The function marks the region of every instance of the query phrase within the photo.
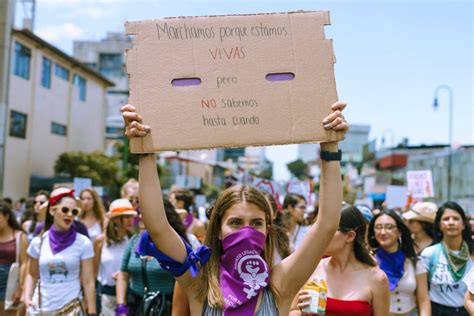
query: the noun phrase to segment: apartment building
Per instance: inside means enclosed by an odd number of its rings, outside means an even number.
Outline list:
[[[104,151],[105,145],[105,117],[107,105],[106,89],[114,84],[97,72],[42,39],[27,29],[18,30],[14,29],[11,36],[10,66],[8,84],[7,111],[4,160],[3,185],[3,196],[8,196],[16,199],[30,194],[30,183],[32,179],[54,177],[54,162],[62,152],[78,150],[89,152],[96,150]]]

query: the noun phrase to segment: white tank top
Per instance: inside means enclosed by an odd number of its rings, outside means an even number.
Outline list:
[[[103,285],[115,286],[116,282],[113,278],[113,274],[119,271],[121,266],[122,258],[125,251],[128,239],[126,239],[120,243],[108,246],[106,242],[104,241],[102,248],[100,265],[99,269],[98,278],[99,283]]]
[[[102,228],[99,222],[94,223],[96,224],[91,225],[93,226],[87,228],[89,237],[92,240],[90,241],[94,241],[94,240],[98,235],[102,233]]]

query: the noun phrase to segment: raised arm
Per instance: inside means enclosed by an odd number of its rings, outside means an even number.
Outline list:
[[[273,273],[274,277],[274,282],[283,293],[282,297],[289,297],[293,298],[298,291],[313,273],[323,254],[337,230],[339,223],[342,204],[342,187],[339,161],[329,161],[321,160],[320,200],[318,216],[316,222],[311,228],[303,240],[300,247],[292,254],[275,266]],[[349,128],[342,115],[342,110],[346,107],[346,103],[338,102],[332,105],[333,113],[323,120],[324,128],[344,132]],[[321,151],[337,152],[339,149],[337,142],[321,143]]]
[[[147,231],[156,247],[164,254],[180,262],[184,262],[187,256],[187,251],[181,238],[177,233],[170,225],[167,219],[164,207],[161,188],[156,163],[155,154],[142,154],[139,159],[139,185],[140,205],[143,222]],[[129,138],[146,136],[150,130],[148,126],[141,124],[142,120],[140,116],[136,113],[135,108],[131,105],[125,105],[122,109],[122,111],[126,126],[126,134]],[[187,286],[191,280],[189,272],[176,279],[184,286]]]

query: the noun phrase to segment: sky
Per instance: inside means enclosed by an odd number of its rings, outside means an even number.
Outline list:
[[[472,0],[333,0],[329,1],[277,0],[203,0],[195,1],[173,0],[36,0],[35,31],[38,35],[68,53],[72,53],[73,40],[100,40],[109,32],[123,32],[124,22],[175,16],[273,12],[304,10],[330,10],[331,25],[326,26],[326,38],[332,38],[336,57],[335,74],[339,99],[349,103],[344,115],[349,123],[371,125],[370,139],[377,139],[379,145],[383,136],[386,140],[386,145],[396,145],[407,136],[410,145],[448,143],[450,105],[447,89],[438,90],[439,104],[437,111],[433,109],[434,92],[439,85],[449,85],[453,95],[453,144],[474,144],[473,58],[474,9]],[[289,177],[284,163],[297,159],[296,145],[267,147],[267,157],[275,163],[274,175],[277,180]],[[30,6],[18,4],[17,9],[17,26]]]

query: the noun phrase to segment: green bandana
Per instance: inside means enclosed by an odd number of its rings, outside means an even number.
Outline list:
[[[463,276],[466,269],[466,264],[470,258],[470,254],[468,244],[463,240],[459,253],[455,251],[449,250],[445,243],[442,241],[442,248],[443,252],[447,259],[449,264],[449,270],[453,278],[456,282],[460,280]]]

